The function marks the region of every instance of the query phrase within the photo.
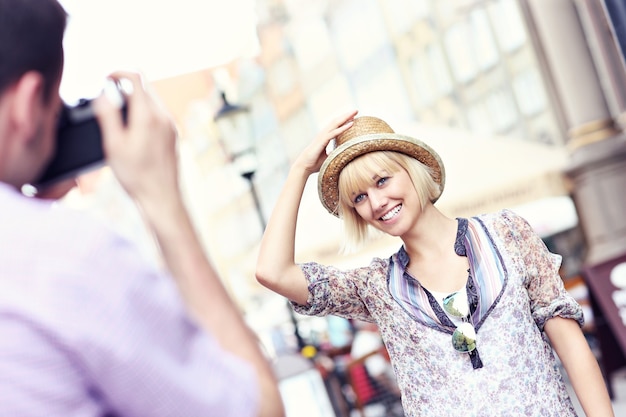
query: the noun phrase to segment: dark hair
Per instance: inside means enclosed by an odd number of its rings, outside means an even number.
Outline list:
[[[0,0],[0,93],[4,92],[8,87],[28,71],[36,71],[43,75],[44,81],[44,97],[47,101],[52,94],[54,86],[61,76],[63,65],[63,38],[67,21],[67,13],[57,0]]]

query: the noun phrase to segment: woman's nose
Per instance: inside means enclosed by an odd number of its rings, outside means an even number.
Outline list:
[[[373,210],[376,211],[386,207],[388,201],[384,194],[379,191],[380,190],[374,190],[376,191],[372,191],[368,192],[368,196]]]

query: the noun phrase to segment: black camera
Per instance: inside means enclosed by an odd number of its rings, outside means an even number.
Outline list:
[[[91,99],[81,99],[77,105],[72,106],[64,104],[58,120],[56,142],[56,151],[41,176],[32,184],[36,189],[41,190],[57,182],[75,177],[80,174],[104,165],[104,155],[100,128],[93,111]],[[116,85],[114,98],[118,101],[125,123],[126,119],[127,107],[123,95],[118,85]]]

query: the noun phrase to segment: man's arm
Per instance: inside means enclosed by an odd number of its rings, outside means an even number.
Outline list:
[[[103,97],[96,100],[96,110],[103,133],[104,148],[107,159],[119,182],[136,202],[149,226],[157,238],[165,263],[174,278],[191,312],[203,327],[217,339],[223,348],[251,363],[257,371],[261,402],[259,412],[260,417],[280,417],[285,413],[273,371],[261,351],[257,338],[247,326],[236,305],[230,298],[219,277],[204,253],[180,193],[176,149],[176,132],[169,115],[144,87],[140,76],[136,73],[120,72],[110,75],[114,79],[127,79],[132,83],[133,91],[128,97],[128,125],[124,125],[119,110]]]

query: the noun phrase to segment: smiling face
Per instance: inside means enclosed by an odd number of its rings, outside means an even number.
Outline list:
[[[422,209],[422,205],[418,198],[415,188],[407,172],[397,165],[395,172],[379,167],[371,176],[369,181],[365,180],[362,186],[353,190],[351,194],[351,203],[358,215],[367,223],[377,229],[394,236],[402,236],[414,223]]]
[[[349,163],[342,171],[339,178],[340,212],[345,224],[348,246],[356,246],[366,238],[368,225],[394,236],[401,236],[409,230],[418,218],[425,205],[439,193],[439,187],[432,177],[428,168],[412,157],[396,152],[379,151],[366,154]]]

